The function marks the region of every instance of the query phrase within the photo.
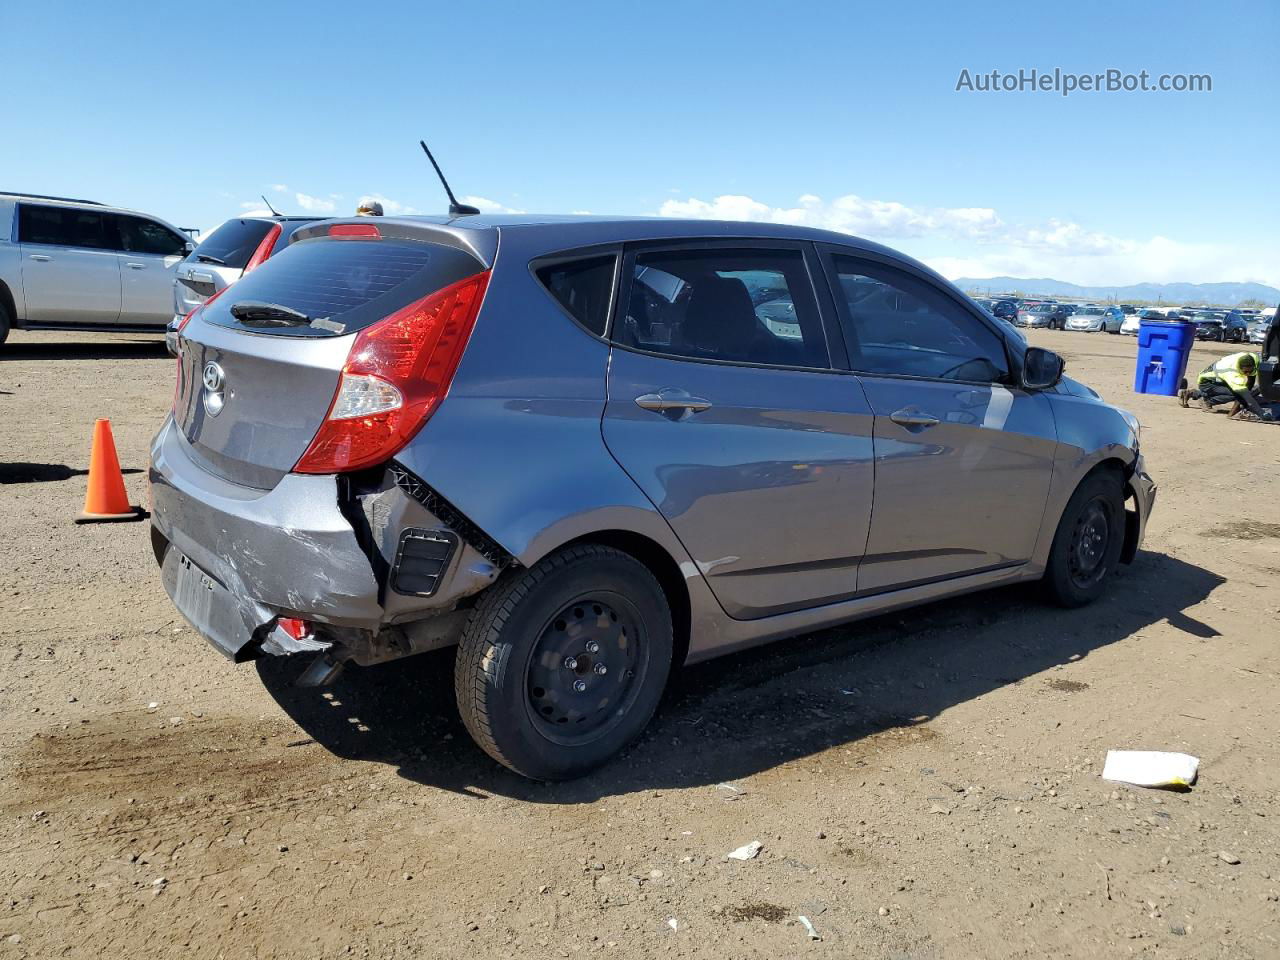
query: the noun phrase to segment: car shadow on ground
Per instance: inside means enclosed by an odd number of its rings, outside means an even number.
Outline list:
[[[0,462],[0,484],[57,482],[89,474],[87,469],[73,468],[65,464],[56,464],[21,462],[6,463]],[[142,468],[121,468],[121,474],[128,475],[142,473]]]
[[[1187,642],[1211,642],[1218,632],[1185,613],[1225,581],[1214,573],[1164,554],[1145,553],[1114,582],[1108,596],[1089,608],[1069,611],[1045,605],[1034,586],[1010,587],[937,603],[776,643],[681,670],[648,731],[624,755],[593,775],[565,784],[535,784],[503,769],[471,742],[456,711],[452,687],[453,651],[428,654],[369,669],[350,668],[324,691],[292,687],[305,663],[273,658],[258,661],[258,672],[272,696],[314,741],[339,757],[396,765],[401,776],[410,781],[479,798],[498,795],[542,803],[569,804],[644,790],[717,785],[836,747],[862,744],[873,751],[879,735],[901,740],[932,736],[928,722],[948,708],[1085,656],[1112,643],[1130,640],[1147,626],[1166,621],[1186,634]]]
[[[10,341],[0,346],[0,364],[5,360],[101,360],[160,359],[167,356],[167,349],[162,338],[75,342],[39,340]]]

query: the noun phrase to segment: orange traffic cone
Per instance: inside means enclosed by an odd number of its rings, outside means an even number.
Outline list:
[[[88,486],[84,508],[76,519],[76,523],[140,519],[144,516],[140,509],[129,504],[111,430],[110,420],[104,418],[96,420],[91,453]]]

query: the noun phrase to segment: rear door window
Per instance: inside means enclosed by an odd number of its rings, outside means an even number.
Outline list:
[[[211,258],[206,261],[242,270],[273,225],[271,221],[247,218],[227,220],[200,243],[195,253],[196,258]]]
[[[642,251],[635,255],[629,293],[612,338],[623,346],[676,357],[760,365],[828,368],[828,348],[803,253],[797,249],[709,249]]]
[[[100,249],[111,249],[116,244],[108,242],[104,227],[104,217],[102,213],[69,207],[50,207],[27,204],[21,204],[19,212],[19,242],[26,244],[39,244]]]
[[[394,311],[462,279],[483,271],[484,265],[463,250],[418,240],[320,237],[296,241],[239,280],[204,313],[209,322],[275,335],[311,337],[351,333],[386,317]],[[252,301],[282,306],[304,315],[312,322],[262,328],[240,322],[229,312],[235,304]]]
[[[612,296],[617,255],[611,254],[535,266],[535,274],[543,286],[580,325],[596,336],[604,336]]]

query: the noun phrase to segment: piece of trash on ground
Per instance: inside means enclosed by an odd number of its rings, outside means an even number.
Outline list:
[[[743,861],[754,859],[764,847],[760,841],[751,841],[751,842],[730,852],[727,856],[728,859],[733,859]]]
[[[1196,780],[1199,760],[1191,755],[1175,752],[1109,750],[1107,755],[1102,774],[1103,779],[1146,787],[1167,787],[1189,789]]]
[[[724,782],[716,785],[717,789],[725,792],[726,796],[724,796],[724,800],[736,800],[746,795],[746,790],[732,783]]]
[[[807,916],[801,915],[796,918],[805,929],[810,940],[816,941],[820,941],[821,937],[816,931],[813,925]]]
[[[678,919],[674,917],[671,917],[666,920],[667,927],[668,926],[674,931],[678,931],[679,924]]]

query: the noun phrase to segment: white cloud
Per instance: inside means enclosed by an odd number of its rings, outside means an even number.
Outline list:
[[[987,208],[912,208],[898,202],[866,199],[849,193],[828,203],[810,193],[800,196],[795,207],[776,208],[743,195],[723,195],[709,202],[694,198],[664,201],[659,211],[660,216],[757,221],[809,226],[872,238],[896,238],[917,237],[938,233],[981,239],[1004,226],[994,210]]]
[[[284,184],[272,184],[271,187],[272,190],[278,192],[288,192],[288,186]]]
[[[998,276],[1047,277],[1089,285],[1120,285],[1138,282],[1170,282],[1257,281],[1280,286],[1275,260],[1255,248],[1202,242],[1188,243],[1157,235],[1145,239],[1120,237],[1089,229],[1077,223],[1054,219],[1032,224],[1009,223],[993,209],[984,207],[916,208],[895,201],[869,200],[850,193],[828,202],[806,193],[791,207],[773,207],[745,195],[722,195],[708,202],[697,198],[665,200],[659,211],[660,216],[751,221],[803,225],[894,243],[950,278]]]
[[[477,196],[463,196],[459,202],[476,207],[483,214],[522,214],[527,211],[510,207],[493,200]]]
[[[333,213],[336,209],[336,205],[333,201],[311,196],[300,192],[295,192],[295,200],[302,209],[312,213]]]

